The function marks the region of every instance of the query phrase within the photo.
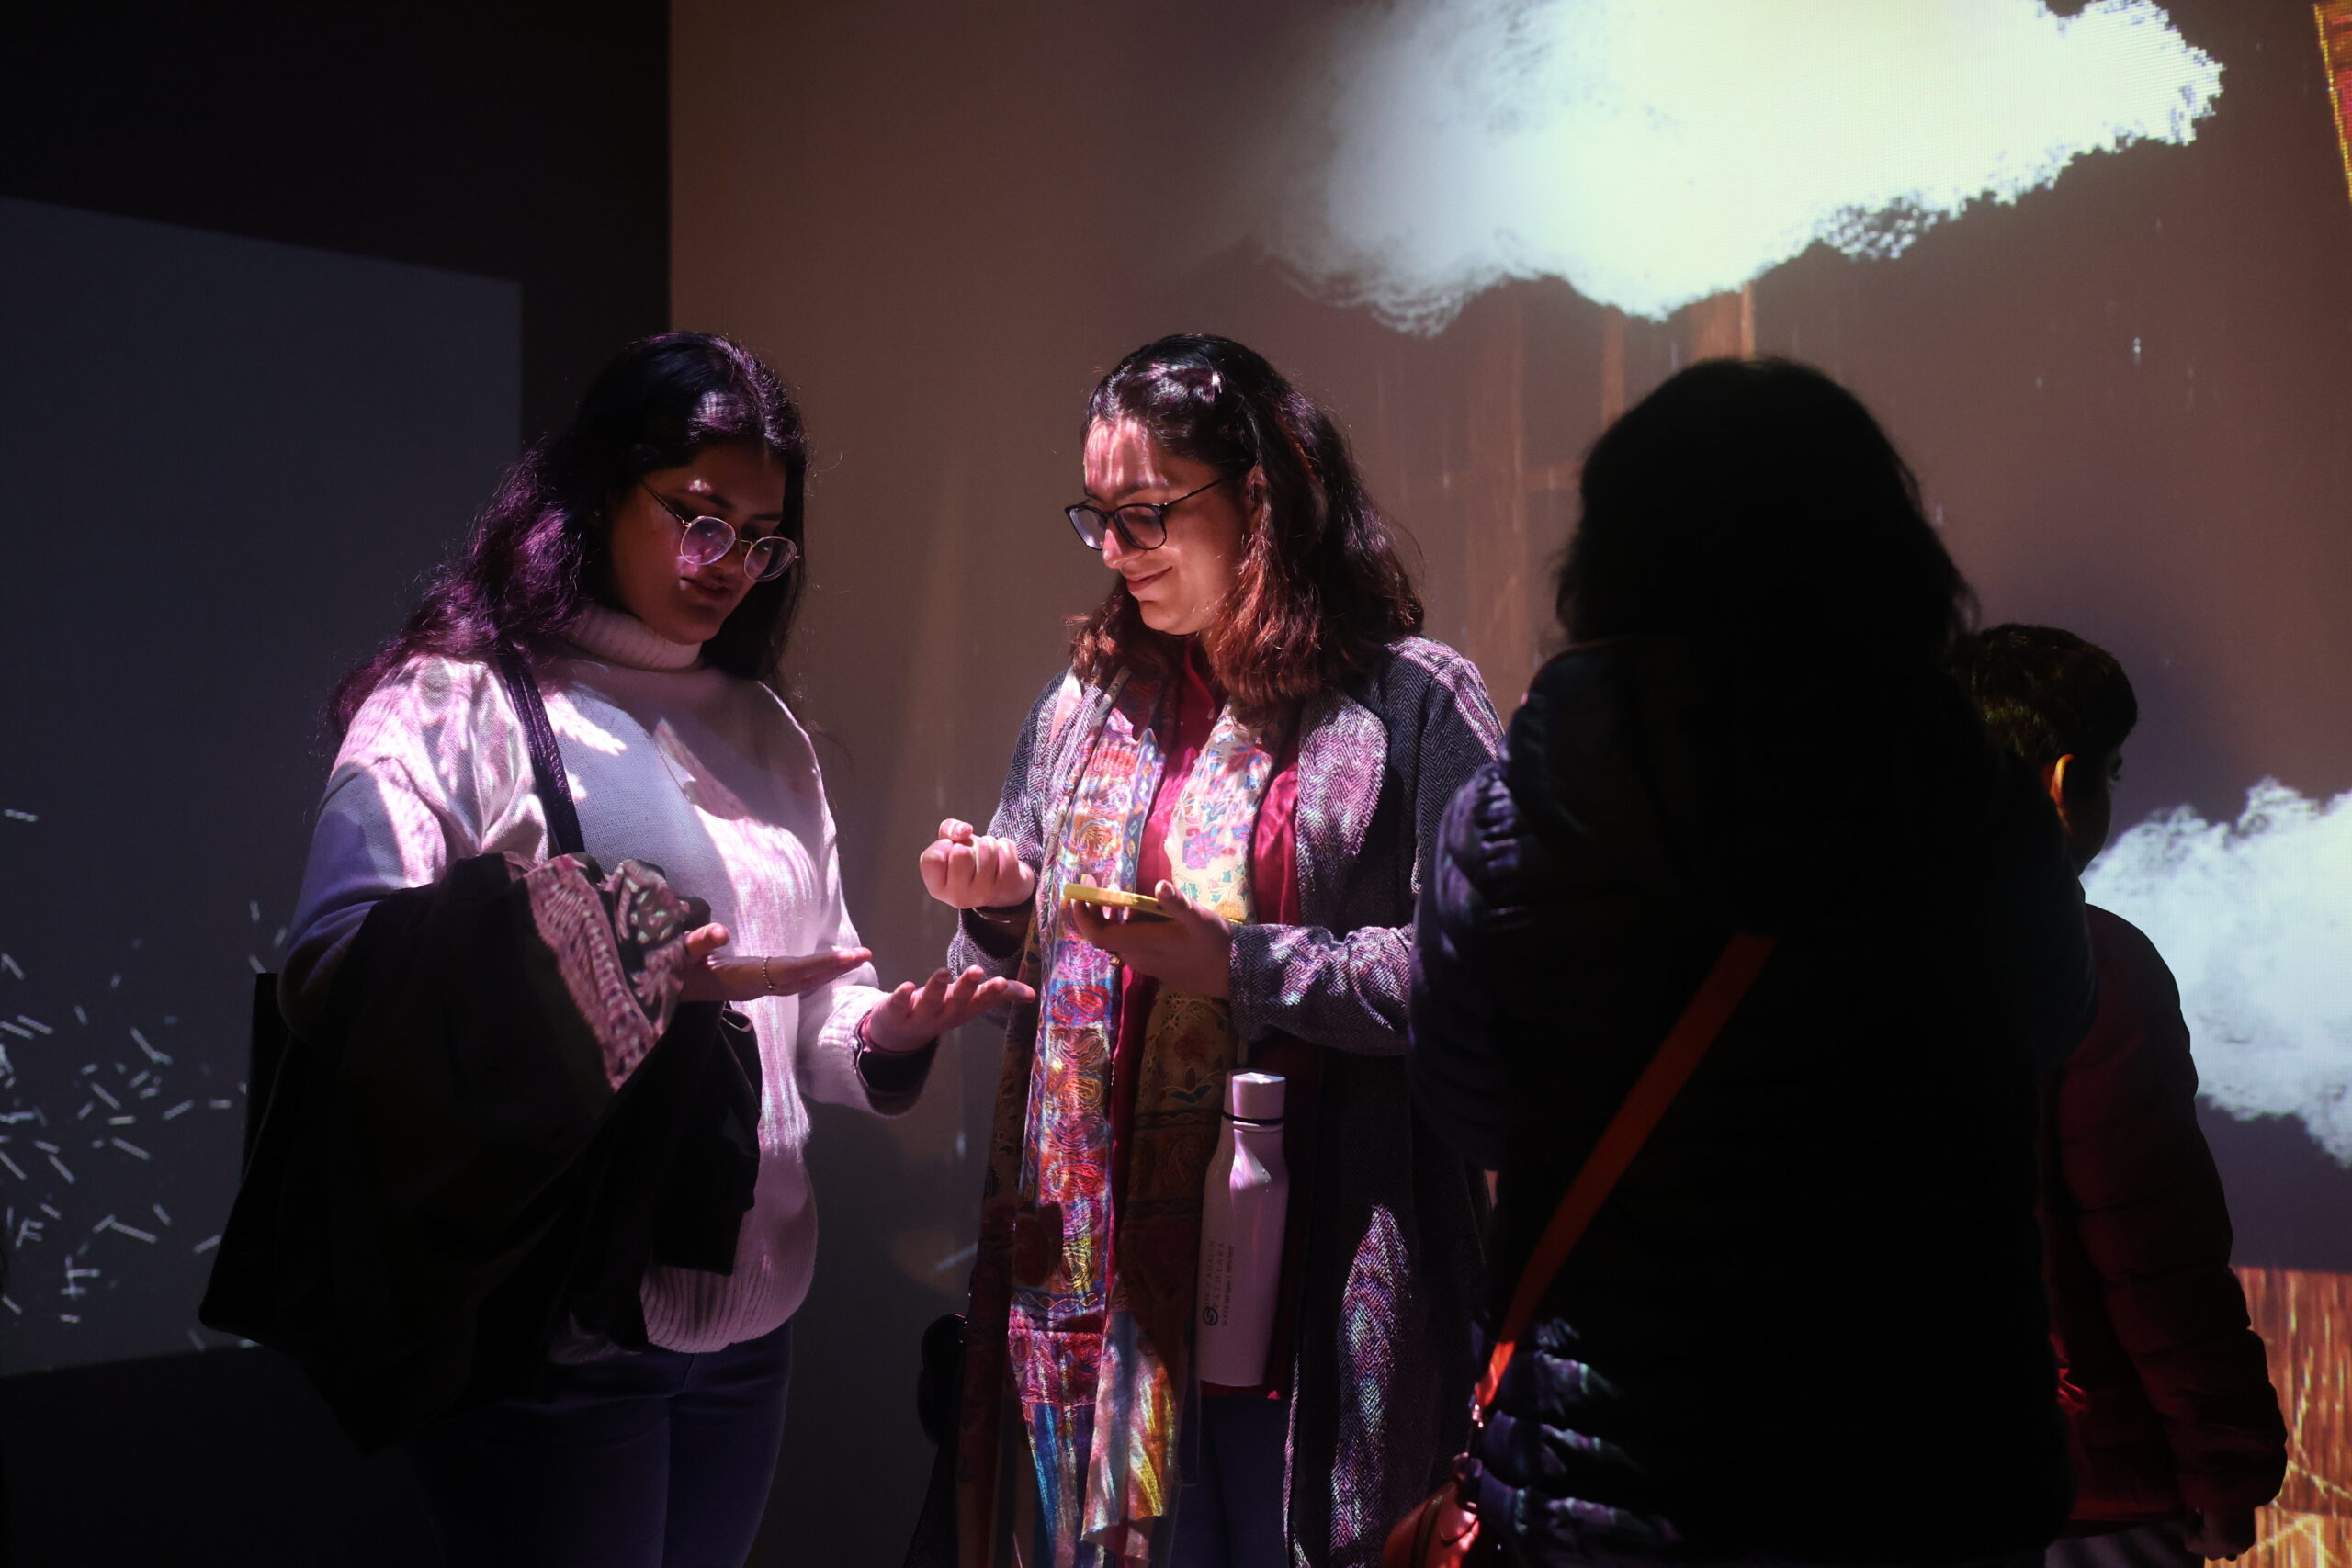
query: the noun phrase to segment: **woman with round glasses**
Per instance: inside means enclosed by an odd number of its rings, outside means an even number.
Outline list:
[[[1039,999],[1012,1009],[971,1289],[958,1450],[958,1546],[964,1565],[1370,1563],[1388,1526],[1441,1478],[1467,1420],[1471,1305],[1480,1299],[1481,1179],[1430,1132],[1412,1108],[1402,1062],[1414,906],[1446,802],[1494,754],[1499,728],[1476,671],[1456,652],[1417,636],[1423,611],[1335,422],[1252,351],[1224,338],[1176,335],[1130,354],[1095,389],[1087,410],[1083,498],[1066,515],[1114,576],[1106,599],[1075,628],[1071,668],[1046,686],[1020,738],[989,831],[950,820],[921,860],[930,893],[963,911],[953,957],[1034,987]],[[1283,1151],[1291,1177],[1280,1305],[1262,1376],[1248,1387],[1204,1384],[1193,1366],[1203,1190],[1231,1073],[1246,1068],[1284,1079]],[[1169,918],[1123,920],[1063,895],[1083,883],[1152,895]]]
[[[740,1564],[751,1547],[780,1449],[791,1316],[808,1291],[817,1229],[803,1156],[810,1097],[893,1114],[914,1103],[940,1032],[1021,991],[977,971],[880,991],[842,901],[832,823],[810,740],[779,695],[781,659],[802,581],[805,435],[797,409],[774,372],[727,338],[676,333],[634,344],[600,374],[569,428],[511,468],[459,556],[434,581],[402,633],[339,686],[334,711],[344,734],[316,829],[281,995],[288,1019],[304,1037],[334,1028],[337,974],[376,905],[485,855],[546,863],[552,840],[517,705],[496,669],[502,649],[523,652],[551,726],[587,852],[605,869],[633,860],[709,913],[675,953],[620,979],[650,1010],[657,976],[677,975],[685,998],[734,1002],[748,1017],[756,1052],[743,1101],[757,1121],[734,1165],[750,1212],[718,1215],[717,1257],[733,1235],[731,1271],[651,1264],[634,1291],[646,1348],[630,1354],[572,1320],[553,1325],[534,1392],[433,1421],[410,1445],[451,1563]],[[468,987],[521,986],[510,958],[484,957]],[[534,1158],[533,1149],[491,1145],[482,1157]],[[572,995],[599,979],[562,972]],[[621,1099],[633,1083],[606,1057]]]

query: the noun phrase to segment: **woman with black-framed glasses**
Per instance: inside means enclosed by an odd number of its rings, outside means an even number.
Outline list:
[[[1221,475],[1196,488],[1162,502],[1132,501],[1106,509],[1090,501],[1067,506],[1063,511],[1084,545],[1098,551],[1105,550],[1107,538],[1114,533],[1128,552],[1157,550],[1166,542],[1168,513],[1179,504],[1227,482],[1233,475]]]
[[[1494,753],[1499,729],[1476,671],[1455,651],[1417,636],[1423,611],[1335,422],[1251,350],[1224,338],[1178,335],[1130,354],[1097,386],[1088,406],[1082,497],[1064,515],[1114,578],[1023,729],[989,830],[950,820],[921,861],[929,891],[963,912],[951,959],[1024,982],[1039,998],[1012,1011],[967,1323],[955,1498],[935,1487],[921,1542],[957,1534],[960,1568],[1079,1568],[1130,1562],[1224,1568],[1370,1562],[1391,1521],[1438,1482],[1467,1424],[1470,1308],[1481,1294],[1482,1181],[1419,1121],[1402,1071],[1413,906],[1446,800]],[[1208,1382],[1194,1353],[1208,1314],[1195,1292],[1208,1168],[1234,1077],[1244,1070],[1282,1079],[1282,1147],[1291,1176],[1274,1319],[1258,1364],[1231,1382]],[[1124,920],[1063,896],[1082,882],[1154,897],[1166,919]]]
[[[597,377],[570,427],[520,458],[401,633],[336,691],[340,747],[321,809],[280,993],[305,1072],[326,1078],[326,1106],[387,1106],[336,1156],[302,1201],[325,1216],[291,1285],[328,1302],[329,1328],[300,1348],[340,1416],[370,1444],[405,1437],[450,1564],[734,1568],[750,1551],[780,1450],[792,1316],[810,1287],[817,1224],[804,1156],[810,1099],[894,1115],[912,1107],[942,1031],[1024,990],[976,970],[881,990],[844,905],[832,821],[810,740],[781,695],[780,662],[800,589],[807,439],[795,401],[771,368],[729,339],[679,332],[632,344]],[[367,1093],[334,1087],[392,1014],[402,1023]]]

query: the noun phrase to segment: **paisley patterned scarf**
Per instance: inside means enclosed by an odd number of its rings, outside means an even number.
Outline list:
[[[1203,1183],[1217,1136],[1221,1092],[1238,1049],[1226,1001],[1160,989],[1151,1006],[1142,1050],[1126,1053],[1135,1077],[1132,1118],[1115,1204],[1111,1140],[1120,970],[1062,921],[1060,887],[1075,882],[1131,888],[1165,760],[1161,738],[1172,722],[1173,695],[1132,680],[1114,689],[1057,823],[1051,825],[1023,976],[1040,994],[1034,1038],[1009,1038],[986,1187],[968,1332],[960,1535],[967,1568],[1068,1568],[1163,1561],[1177,1478],[1177,1427],[1186,1395]],[[1237,923],[1251,919],[1250,850],[1255,821],[1276,761],[1270,739],[1256,734],[1222,711],[1183,784],[1167,830],[1171,882]]]

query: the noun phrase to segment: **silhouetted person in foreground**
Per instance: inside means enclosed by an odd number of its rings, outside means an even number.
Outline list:
[[[1571,646],[1538,674],[1498,761],[1455,799],[1420,909],[1411,1068],[1426,1112],[1465,1156],[1500,1173],[1491,1275],[1500,1304],[1577,1168],[1734,931],[1777,939],[1758,978],[1547,1291],[1480,1440],[1480,1517],[1525,1562],[2035,1563],[2067,1516],[2069,1485],[2035,1229],[2037,1083],[2085,1033],[2097,998],[2080,897],[2057,826],[2029,773],[1996,752],[1941,664],[1965,626],[1969,592],[1921,510],[1913,476],[1861,404],[1816,371],[1780,361],[1695,365],[1626,413],[1591,449],[1556,603]]]
[[[2066,1537],[2049,1550],[2050,1568],[2157,1568],[2239,1556],[2256,1540],[2255,1509],[2277,1496],[2287,1466],[2284,1424],[2238,1280],[2229,1269],[2232,1232],[2222,1187],[2195,1115],[2197,1074],[2175,978],[2148,938],[2121,917],[2092,905],[2086,910],[2099,978],[2100,1005],[2089,1035],[2045,1085],[2043,1216],[2053,1336],[2073,1442],[2077,1493]],[[2110,837],[2113,784],[2139,711],[2128,676],[2109,653],[2060,629],[2007,624],[1965,639],[1952,665],[1996,743],[2033,767],[2058,812],[2078,874]]]

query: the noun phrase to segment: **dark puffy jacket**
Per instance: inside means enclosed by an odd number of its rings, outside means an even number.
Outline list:
[[[2278,1495],[2287,1462],[2284,1424],[2240,1286],[2228,1267],[2232,1233],[2222,1185],[2194,1113],[2197,1077],[2173,976],[2146,937],[2123,919],[2094,907],[2088,912],[2100,977],[2100,1008],[2090,1033],[2047,1086],[2044,1222],[2053,1327],[2075,1448],[2078,1528],[2177,1517],[2187,1508],[2219,1513],[2255,1509]]]
[[[2024,770],[1995,754],[1956,690],[1933,673],[1876,677],[1824,663],[1715,664],[1680,645],[1636,639],[1573,649],[1542,671],[1510,729],[1506,755],[1455,800],[1420,914],[1411,1066],[1429,1117],[1467,1156],[1501,1173],[1492,1269],[1499,1304],[1585,1155],[1736,928],[1780,940],[1762,976],[1577,1247],[1517,1359],[1484,1440],[1487,1506],[1532,1563],[1621,1554],[1695,1562],[1770,1555],[1800,1562],[1947,1562],[2032,1548],[2066,1517],[2069,1486],[2035,1227],[2037,1081],[2083,1035],[2096,1001],[2081,901],[2052,814]]]

